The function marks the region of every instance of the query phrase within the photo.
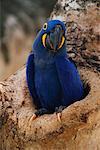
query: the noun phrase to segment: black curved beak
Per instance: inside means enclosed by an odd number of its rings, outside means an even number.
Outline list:
[[[64,34],[64,30],[63,30],[61,25],[56,25],[56,27],[47,35],[45,43],[46,43],[46,47],[50,50],[53,50],[51,51],[56,52],[63,46],[65,40],[64,36],[65,38]]]

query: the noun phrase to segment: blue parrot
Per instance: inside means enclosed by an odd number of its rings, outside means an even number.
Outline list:
[[[59,113],[66,107],[75,102],[82,99],[84,93],[83,84],[80,78],[80,76],[77,69],[75,65],[68,57],[65,42],[65,33],[66,29],[64,23],[58,20],[51,20],[49,21],[43,25],[43,27],[38,34],[34,42],[32,52],[29,56],[28,59],[26,69],[26,74],[28,87],[33,100],[33,102],[37,108],[37,111],[33,113],[33,118],[35,118],[44,114],[56,112]]]

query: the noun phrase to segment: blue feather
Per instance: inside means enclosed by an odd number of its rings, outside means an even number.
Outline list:
[[[28,58],[27,63],[26,70],[26,74],[27,82],[30,93],[30,94],[32,97],[33,102],[38,108],[42,105],[41,104],[36,93],[36,91],[34,81],[34,70],[35,72],[34,67],[34,55],[35,54],[31,53]]]
[[[59,107],[61,105],[67,106],[78,100],[82,99],[83,93],[83,85],[81,80],[77,69],[73,63],[69,60],[67,56],[65,44],[61,47],[59,51],[55,54],[49,51],[48,50],[48,49],[43,46],[42,41],[42,35],[46,33],[49,34],[49,32],[56,26],[54,25],[60,24],[65,33],[65,25],[60,21],[58,20],[48,21],[48,26],[47,30],[45,30],[41,29],[34,42],[33,47],[33,53],[29,56],[26,69],[26,73],[28,86],[29,90],[34,102],[38,108],[45,108],[51,112],[55,112],[55,107]]]
[[[71,62],[68,58],[64,57],[56,57],[56,65],[57,71],[59,78],[63,93],[63,105],[66,106],[67,106],[78,100],[82,99],[83,93],[83,85],[81,80],[77,69],[73,62]]]

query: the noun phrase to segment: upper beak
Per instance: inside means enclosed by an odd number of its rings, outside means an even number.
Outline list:
[[[64,31],[63,30],[61,26],[62,25],[56,25],[56,27],[48,34],[44,34],[42,38],[43,44],[43,45],[54,52],[55,52],[60,49],[63,45],[65,41]]]

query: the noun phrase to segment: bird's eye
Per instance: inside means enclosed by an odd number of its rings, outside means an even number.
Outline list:
[[[43,29],[46,30],[47,28],[47,24],[46,22],[43,26]]]

